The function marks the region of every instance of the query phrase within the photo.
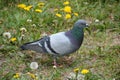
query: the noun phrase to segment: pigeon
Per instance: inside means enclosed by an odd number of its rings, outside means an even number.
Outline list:
[[[43,53],[52,55],[54,58],[54,66],[58,65],[57,64],[56,61],[56,57],[61,56],[68,55],[72,53],[73,53],[79,49],[83,41],[84,35],[84,28],[88,26],[87,22],[85,21],[87,20],[80,19],[78,20],[74,23],[73,28],[65,32],[59,32],[54,34],[48,35],[50,36],[45,36],[38,40],[31,42],[26,43],[21,46],[21,49],[24,50],[31,50],[35,51],[39,53]]]

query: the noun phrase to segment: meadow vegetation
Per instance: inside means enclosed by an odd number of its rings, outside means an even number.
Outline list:
[[[120,80],[120,24],[120,4],[119,0],[23,0],[25,1],[19,0],[0,0],[0,80]],[[62,31],[70,30],[69,29],[73,27],[74,22],[79,19],[84,19],[88,21],[90,27],[85,29],[84,32],[85,35],[83,43],[80,49],[75,53],[68,56],[58,58],[57,63],[58,61],[59,67],[57,68],[53,68],[53,66],[52,61],[53,61],[51,56],[41,55],[38,53],[31,51],[22,51],[21,52],[20,47],[23,43],[33,41],[38,39],[46,35],[48,35]],[[36,66],[39,66],[34,69],[34,65],[32,68],[31,62],[37,62]]]

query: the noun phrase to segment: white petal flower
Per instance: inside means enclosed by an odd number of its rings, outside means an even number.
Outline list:
[[[95,22],[98,23],[99,21],[99,19],[96,19]]]
[[[86,75],[83,75],[79,73],[78,72],[77,79],[75,80],[84,80],[85,76]],[[70,78],[71,79],[76,77],[76,73],[71,72],[71,74],[70,72],[67,76],[67,78]]]
[[[27,22],[30,23],[33,21],[31,19],[27,19]]]
[[[56,69],[58,67],[54,65],[53,68]]]
[[[9,32],[4,32],[3,35],[4,37],[11,38],[11,33]]]
[[[32,69],[37,69],[38,67],[38,63],[36,62],[31,62],[30,67]]]

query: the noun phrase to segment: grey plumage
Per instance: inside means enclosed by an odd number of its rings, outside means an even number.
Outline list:
[[[46,37],[44,37],[38,40],[33,42],[29,42],[22,45],[21,48],[23,50],[33,50],[37,52],[44,53],[46,53],[47,52],[45,48],[44,47],[44,42],[46,41]]]
[[[77,21],[76,22],[71,30],[64,32],[60,32],[55,34],[49,35],[51,36],[46,36],[42,38],[39,40],[33,42],[27,43],[22,45],[21,48],[24,50],[32,50],[42,53],[50,54],[56,56],[67,55],[74,52],[79,49],[83,41],[84,36],[84,32],[83,30],[85,26],[86,28],[87,24],[85,20],[79,20]]]

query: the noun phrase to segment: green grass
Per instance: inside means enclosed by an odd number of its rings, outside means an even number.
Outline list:
[[[26,73],[30,72],[34,74],[37,74],[38,80],[75,80],[75,76],[72,75],[72,77],[73,78],[66,79],[71,76],[70,74],[75,74],[74,69],[75,68],[79,68],[79,75],[81,75],[80,72],[82,69],[86,69],[90,70],[90,74],[86,75],[85,74],[85,79],[88,80],[112,80],[114,79],[119,80],[120,78],[120,67],[119,69],[120,63],[119,64],[120,58],[120,21],[120,15],[119,10],[120,12],[120,6],[119,1],[115,0],[106,1],[102,0],[89,0],[76,0],[70,1],[70,5],[72,9],[72,18],[70,19],[65,19],[64,17],[66,13],[63,11],[58,10],[56,13],[54,10],[56,8],[60,9],[64,8],[63,2],[66,0],[56,1],[58,0],[53,0],[49,1],[49,0],[44,1],[34,0],[24,1],[24,2],[13,0],[15,1],[8,1],[8,5],[4,1],[0,1],[0,6],[1,4],[0,11],[0,80],[33,80],[30,76],[26,74]],[[40,56],[34,52],[28,51],[21,51],[19,47],[21,45],[26,42],[36,40],[40,38],[44,32],[48,34],[48,35],[61,31],[65,31],[71,28],[74,23],[74,22],[79,19],[85,19],[90,23],[90,27],[86,29],[85,30],[85,36],[84,41],[81,47],[77,52],[66,57],[60,57],[57,62],[60,66],[56,69],[53,69],[52,60],[52,58],[48,56]],[[33,8],[30,9],[30,11],[26,11],[17,7],[18,3],[23,3],[27,5],[33,5]],[[10,39],[3,37],[3,32],[10,32],[12,37],[13,38],[14,37],[18,39],[15,42],[11,42]],[[41,13],[36,13],[34,10],[39,7],[37,6],[38,2],[44,2],[45,4],[41,9],[44,11]],[[29,66],[32,61],[34,61],[38,62],[39,66],[40,67],[36,70],[31,70]],[[17,72],[21,73],[21,77],[18,79],[13,78],[13,77]],[[27,32],[23,33],[19,29],[23,27],[27,28]],[[61,18],[60,18],[54,15],[59,12],[62,16]],[[74,12],[76,12],[80,15],[77,16],[73,15]],[[21,37],[24,33],[24,38],[22,41]],[[27,22],[28,19],[32,20],[32,22]],[[96,19],[100,20],[98,21],[100,22],[95,22]],[[33,26],[33,24],[35,25],[37,26]],[[39,57],[34,57],[37,56]]]

